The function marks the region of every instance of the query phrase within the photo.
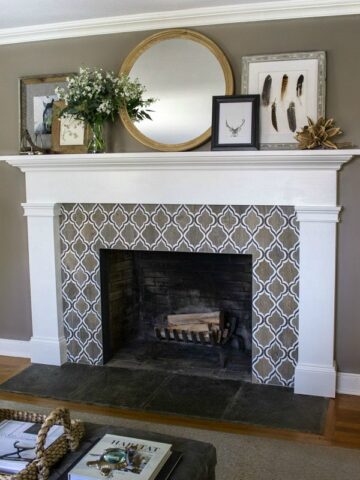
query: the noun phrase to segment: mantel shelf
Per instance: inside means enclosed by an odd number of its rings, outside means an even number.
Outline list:
[[[342,166],[356,156],[360,156],[360,149],[348,149],[344,150],[324,150],[306,151],[294,150],[242,151],[223,151],[219,152],[209,151],[179,152],[147,152],[125,153],[43,155],[8,155],[0,156],[0,161],[5,161],[11,165],[20,168],[23,172],[38,171],[116,171],[123,170],[127,171],[136,170],[283,170],[340,170]]]

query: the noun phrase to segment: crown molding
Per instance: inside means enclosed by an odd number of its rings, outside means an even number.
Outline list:
[[[12,28],[0,29],[0,45],[34,42],[39,41],[79,37],[137,31],[155,30],[168,28],[191,27],[220,24],[292,19],[298,19],[360,14],[360,0],[301,0],[276,0],[267,2],[249,2],[245,4],[214,7],[207,7],[122,16],[98,18],[83,20]]]

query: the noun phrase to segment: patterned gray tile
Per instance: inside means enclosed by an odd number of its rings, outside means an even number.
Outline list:
[[[254,382],[293,386],[294,370],[297,359],[298,327],[299,251],[299,235],[294,208],[287,206],[155,205],[114,204],[63,204],[61,213],[60,238],[64,321],[69,361],[79,363],[102,364],[102,342],[99,249],[104,248],[133,249],[160,251],[176,251],[251,254],[253,259],[252,374]]]

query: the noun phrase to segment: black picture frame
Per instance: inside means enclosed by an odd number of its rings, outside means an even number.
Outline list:
[[[211,149],[219,151],[228,150],[259,150],[259,125],[260,95],[237,95],[213,96],[212,123],[212,130]]]

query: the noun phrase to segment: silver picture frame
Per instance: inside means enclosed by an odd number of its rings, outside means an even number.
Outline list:
[[[295,132],[307,124],[307,117],[317,120],[320,116],[325,116],[326,88],[326,53],[322,51],[245,56],[242,59],[241,86],[241,94],[261,94],[260,109],[260,149],[296,149],[298,144],[294,136]],[[263,96],[266,80],[270,78],[273,82],[273,91],[266,90],[267,95]],[[300,95],[298,86],[301,76],[303,81]],[[286,92],[284,96],[284,84]],[[297,121],[297,112],[299,112]]]

